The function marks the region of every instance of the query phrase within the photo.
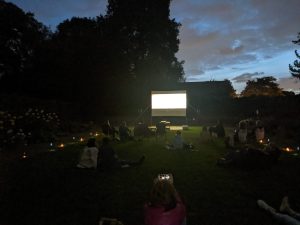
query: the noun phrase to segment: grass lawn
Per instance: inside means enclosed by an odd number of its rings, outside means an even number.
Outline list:
[[[113,143],[120,158],[131,159],[137,159],[142,155],[146,156],[145,162],[139,167],[122,169],[110,172],[87,171],[74,168],[76,164],[82,145],[67,146],[64,150],[39,154],[26,160],[14,161],[9,166],[9,176],[2,185],[6,185],[6,188],[2,188],[0,209],[1,215],[0,224],[35,225],[96,225],[102,216],[117,218],[127,225],[141,225],[143,221],[143,205],[151,188],[153,179],[159,173],[166,172],[173,173],[175,186],[186,201],[188,212],[187,225],[235,225],[274,224],[273,220],[264,212],[257,207],[256,200],[263,199],[271,205],[278,209],[283,195],[288,195],[293,208],[300,211],[300,158],[286,154],[281,157],[279,164],[267,169],[243,170],[236,168],[223,168],[216,166],[216,160],[227,152],[222,141],[202,135],[200,127],[191,127],[188,131],[183,131],[182,135],[185,140],[193,143],[198,151],[189,152],[185,151],[174,151],[164,149],[165,139],[149,138],[139,142]],[[169,133],[168,141],[173,134]]]

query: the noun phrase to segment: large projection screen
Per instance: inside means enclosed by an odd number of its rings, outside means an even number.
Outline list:
[[[186,105],[187,99],[185,90],[179,90],[177,91],[152,91],[151,94],[151,103],[152,115],[153,117],[158,116],[186,116]]]

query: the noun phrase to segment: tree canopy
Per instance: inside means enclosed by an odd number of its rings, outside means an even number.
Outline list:
[[[116,57],[121,65],[117,68],[116,75],[139,82],[142,84],[159,84],[165,82],[173,83],[183,80],[183,70],[182,66],[183,62],[179,62],[175,55],[179,47],[179,41],[178,37],[180,24],[173,19],[169,19],[170,15],[169,9],[170,5],[170,0],[147,0],[143,1],[137,0],[108,0],[106,20],[110,27],[108,35],[113,43],[113,49],[116,53]]]
[[[14,87],[15,91],[35,97],[75,102],[86,106],[87,98],[91,105],[102,102],[102,109],[122,107],[137,107],[132,104],[139,104],[145,100],[140,98],[152,89],[162,84],[173,84],[184,79],[182,63],[178,61],[175,55],[178,50],[179,42],[178,36],[180,24],[170,17],[170,0],[147,0],[143,1],[137,0],[108,0],[107,15],[91,18],[79,18],[75,17],[61,22],[53,34],[46,27],[34,19],[34,14],[26,13],[13,4],[0,0],[0,26],[1,30],[0,45],[0,84],[10,89],[14,82],[19,82],[22,87]],[[7,80],[12,81],[9,86]]]
[[[15,87],[17,89],[21,89],[15,84],[21,83],[25,78],[25,73],[34,67],[34,63],[33,62],[38,48],[42,45],[44,40],[48,37],[49,33],[48,29],[42,24],[35,19],[33,13],[26,13],[15,5],[4,1],[0,0],[0,31],[1,29],[0,38],[0,77],[3,85],[2,88],[9,86]]]
[[[297,50],[295,50],[295,54],[297,59],[294,61],[293,65],[289,64],[289,69],[293,77],[300,79],[300,55]],[[298,34],[298,40],[293,41],[293,43],[300,45],[300,31]]]
[[[280,88],[278,83],[276,83],[276,78],[275,78],[271,76],[267,76],[267,77],[258,78],[254,80],[249,80],[247,81],[245,89],[241,92],[241,96],[243,97],[258,96],[278,96],[282,95],[282,89]]]

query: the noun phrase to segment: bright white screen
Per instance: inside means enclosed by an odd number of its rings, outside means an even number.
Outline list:
[[[152,91],[151,97],[152,103],[152,116],[186,116],[186,91]]]

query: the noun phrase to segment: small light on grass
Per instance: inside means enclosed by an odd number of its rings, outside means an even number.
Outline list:
[[[85,139],[81,137],[80,140],[80,142],[83,142],[84,140]]]
[[[72,139],[75,140],[76,139],[73,135]]]
[[[286,147],[282,149],[287,152],[290,152],[295,151],[293,149],[289,147]]]
[[[65,146],[62,142],[58,147],[60,148],[64,148]]]

